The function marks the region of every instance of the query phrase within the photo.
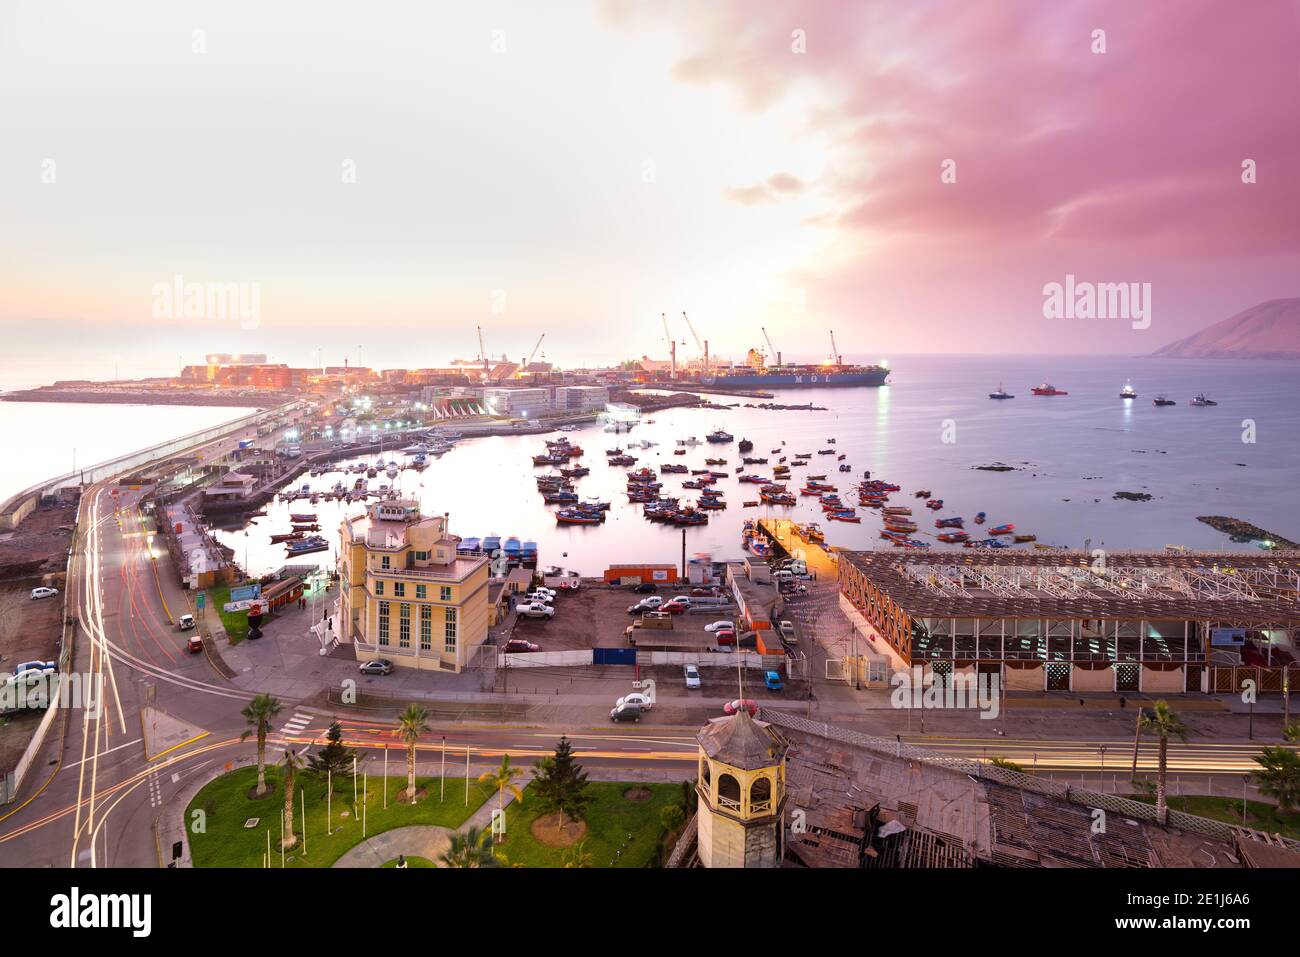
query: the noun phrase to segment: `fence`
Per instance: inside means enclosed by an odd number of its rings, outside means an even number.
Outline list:
[[[1100,808],[1135,819],[1156,823],[1156,809],[1154,805],[1112,795],[1084,790],[985,762],[937,754],[890,738],[872,736],[767,708],[760,708],[759,719],[774,725],[842,742],[869,750],[911,760],[1016,788],[1095,808]],[[1167,822],[1171,826],[1232,842],[1235,828],[1230,824],[1168,809]],[[1300,849],[1300,842],[1287,842]]]
[[[763,657],[754,652],[746,651],[728,654],[669,651],[648,651],[640,649],[602,649],[598,648],[570,651],[524,653],[502,653],[497,655],[497,666],[503,668],[569,667],[616,663],[645,666],[693,664],[702,667],[741,667],[756,669],[763,667]],[[596,653],[610,650],[630,653],[630,660],[619,662],[608,661]]]

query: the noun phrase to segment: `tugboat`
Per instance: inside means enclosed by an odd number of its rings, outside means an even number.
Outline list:
[[[1177,403],[1164,394],[1160,394],[1155,397],[1153,404],[1158,407],[1167,406],[1173,406]]]
[[[1127,383],[1120,391],[1118,396],[1122,399],[1135,399],[1138,394],[1131,383]]]
[[[1191,400],[1190,405],[1196,407],[1201,407],[1216,406],[1217,402],[1208,398],[1204,393],[1199,393]]]
[[[1045,382],[1031,389],[1033,395],[1040,396],[1064,396],[1069,393],[1058,389],[1054,385]]]
[[[706,436],[707,442],[715,444],[722,444],[734,441],[734,436],[721,429],[717,429]]]
[[[742,453],[747,453],[753,450],[753,442],[747,439],[742,439],[738,444],[738,450]]]
[[[1002,383],[999,383],[999,387],[997,391],[989,393],[988,398],[996,400],[1003,400],[1015,398],[1014,394],[1005,391]]]

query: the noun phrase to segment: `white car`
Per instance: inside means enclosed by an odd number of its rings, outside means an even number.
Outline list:
[[[653,706],[653,701],[645,694],[638,692],[634,692],[618,699],[615,703],[615,709],[620,709],[628,705],[634,705],[639,707],[644,711],[650,710]]]
[[[692,605],[692,599],[687,595],[679,595],[672,598],[671,601],[684,605],[688,608]]]
[[[711,633],[728,630],[735,632],[735,627],[734,622],[727,620],[719,620],[705,626],[705,631]]]
[[[552,618],[555,614],[555,609],[541,602],[532,602],[518,607],[517,611],[520,616],[531,618]]]
[[[636,603],[628,608],[628,613],[635,614],[639,612],[658,609],[663,603],[663,599],[659,596],[650,596]]]
[[[42,586],[31,590],[30,598],[34,600],[58,596],[59,592],[57,588]]]
[[[524,603],[529,603],[538,602],[549,605],[553,604],[555,600],[555,595],[542,592],[534,592],[523,595],[521,601]]]
[[[695,689],[699,689],[701,685],[700,675],[697,666],[693,665],[685,665],[684,669],[686,686],[688,690]]]
[[[538,586],[533,589],[532,594],[537,595],[547,595],[554,599],[558,593],[557,591],[548,587]]]

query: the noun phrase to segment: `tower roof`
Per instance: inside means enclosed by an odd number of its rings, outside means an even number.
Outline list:
[[[765,723],[756,721],[743,709],[733,716],[713,719],[699,732],[697,739],[702,749],[709,758],[742,770],[750,771],[779,764],[783,758],[785,747]]]

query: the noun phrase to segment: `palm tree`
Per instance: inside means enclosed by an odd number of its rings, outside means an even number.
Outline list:
[[[398,734],[407,747],[407,795],[412,804],[416,803],[415,764],[417,743],[421,735],[429,730],[427,723],[427,709],[416,704],[411,704],[399,717]]]
[[[1260,766],[1260,770],[1253,772],[1252,776],[1256,782],[1260,793],[1275,800],[1281,812],[1289,812],[1300,804],[1300,756],[1290,748],[1280,747],[1264,747],[1260,754],[1253,758]]]
[[[440,857],[441,862],[445,867],[460,868],[483,868],[499,866],[500,862],[493,853],[490,843],[490,832],[476,826],[471,826],[464,831],[452,834],[449,847]]]
[[[565,852],[563,859],[565,868],[589,868],[594,866],[594,855],[585,848],[585,840],[574,845]]]
[[[498,812],[503,813],[504,797],[505,790],[509,790],[517,801],[523,803],[523,794],[521,789],[513,783],[515,778],[519,777],[524,772],[510,764],[510,756],[505,754],[499,767],[485,772],[479,776],[478,781],[490,785],[498,791]]]
[[[1181,719],[1164,700],[1157,700],[1150,712],[1144,711],[1139,719],[1139,723],[1142,730],[1152,731],[1159,735],[1158,770],[1156,796],[1156,810],[1157,822],[1163,827],[1167,822],[1167,758],[1169,737],[1173,736],[1185,741],[1187,737],[1187,728]]]
[[[257,785],[255,795],[262,798],[268,791],[265,775],[265,758],[266,740],[272,720],[282,707],[277,699],[268,694],[259,694],[240,712],[250,726],[240,736],[241,743],[255,732],[257,739]]]
[[[296,773],[303,763],[299,754],[291,749],[286,749],[283,760],[285,776],[284,787],[284,821],[282,845],[286,849],[294,846],[298,839],[294,833],[293,816],[293,798]]]

